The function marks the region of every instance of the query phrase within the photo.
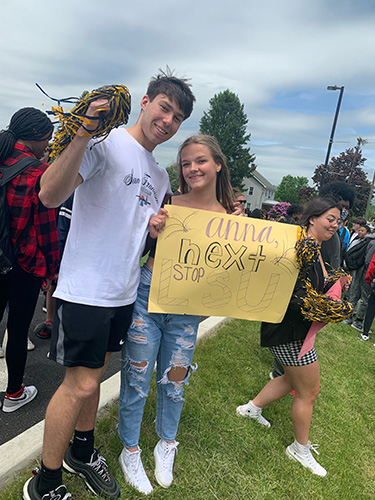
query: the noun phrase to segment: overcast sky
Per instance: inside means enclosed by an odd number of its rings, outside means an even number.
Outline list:
[[[250,146],[260,173],[276,186],[286,174],[311,177],[317,165],[324,163],[339,91],[327,91],[327,85],[345,86],[332,152],[334,156],[355,145],[359,136],[369,141],[362,151],[367,160],[366,169],[371,181],[375,167],[375,8],[373,0],[230,0],[150,1],[98,0],[2,0],[0,22],[0,128],[6,127],[12,114],[21,107],[32,106],[46,110],[53,104],[35,86],[36,81],[53,97],[79,96],[83,90],[90,90],[106,84],[126,84],[132,95],[131,125],[136,121],[140,108],[139,104],[151,77],[168,64],[180,76],[189,77],[197,100],[193,113],[173,139],[155,149],[155,157],[160,164],[166,167],[175,161],[177,147],[186,137],[199,130],[199,122],[213,95],[227,89],[237,94],[249,119]]]

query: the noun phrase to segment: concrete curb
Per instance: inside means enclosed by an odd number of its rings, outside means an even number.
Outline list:
[[[44,427],[44,420],[43,420],[13,439],[0,446],[0,489],[2,489],[12,481],[18,472],[25,468],[40,456],[42,452],[42,448]],[[115,401],[119,397],[120,383],[120,371],[101,384],[101,395],[99,405],[99,411],[107,405]],[[213,332],[223,325],[230,318],[222,317],[209,317],[200,323],[197,339],[199,340],[206,335]]]

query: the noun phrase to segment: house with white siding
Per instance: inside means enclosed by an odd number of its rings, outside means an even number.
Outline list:
[[[243,183],[245,187],[242,191],[245,197],[245,203],[247,211],[251,211],[256,208],[268,210],[278,202],[274,200],[274,197],[277,187],[272,184],[256,169],[253,173],[251,177],[243,179]]]

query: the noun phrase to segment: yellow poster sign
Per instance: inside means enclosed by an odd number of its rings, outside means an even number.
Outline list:
[[[149,302],[149,311],[173,314],[189,314],[206,316],[215,315],[276,323],[282,320],[289,302],[298,273],[294,247],[298,237],[298,226],[175,206],[167,206],[169,216],[164,230],[158,237]]]

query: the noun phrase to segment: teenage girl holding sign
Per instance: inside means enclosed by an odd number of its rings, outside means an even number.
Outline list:
[[[154,259],[152,250],[148,259],[141,272],[141,279],[135,304],[132,322],[123,351],[121,378],[121,389],[119,403],[119,434],[124,447],[119,459],[126,480],[139,491],[145,494],[151,493],[153,489],[143,467],[140,456],[141,450],[138,445],[144,406],[149,389],[154,367],[156,361],[157,401],[156,431],[160,439],[154,450],[156,480],[162,487],[169,488],[173,479],[173,465],[178,443],[175,439],[184,402],[183,395],[184,386],[188,385],[189,374],[197,369],[192,363],[200,317],[189,315],[176,315],[148,312],[148,302]],[[195,209],[206,210],[225,214],[233,212],[233,192],[230,183],[230,177],[224,156],[217,142],[212,136],[198,135],[188,139],[181,145],[178,155],[181,196],[172,196],[170,204]]]

